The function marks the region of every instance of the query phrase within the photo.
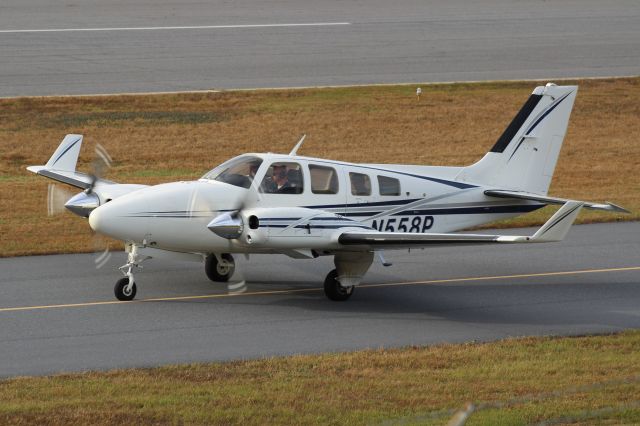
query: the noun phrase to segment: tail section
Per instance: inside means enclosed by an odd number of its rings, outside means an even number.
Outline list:
[[[490,151],[479,162],[464,168],[458,176],[457,180],[475,183],[498,188],[523,191],[539,194],[547,194],[565,134],[577,92],[578,86],[560,86],[550,83],[545,86],[537,87]]]
[[[71,134],[67,134],[63,140],[45,165],[29,166],[26,169],[32,172],[69,185],[84,189],[88,188],[93,184],[95,180],[92,176],[75,171],[79,154],[83,139],[83,135]]]
[[[67,134],[57,149],[46,164],[46,169],[51,169],[72,172],[74,172],[76,167],[77,161],[82,143],[83,137],[82,135],[74,134]]]

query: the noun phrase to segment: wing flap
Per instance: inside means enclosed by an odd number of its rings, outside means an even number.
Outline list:
[[[537,243],[561,241],[565,236],[583,206],[583,202],[569,201],[561,208],[532,236],[495,235],[483,234],[443,233],[401,233],[372,231],[364,232],[345,232],[338,237],[338,242],[345,246],[362,246],[372,248],[398,249],[412,247],[424,247],[438,245],[458,245],[514,243]]]

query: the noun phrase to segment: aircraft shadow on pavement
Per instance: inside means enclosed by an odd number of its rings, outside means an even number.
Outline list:
[[[510,281],[442,284],[385,286],[396,281],[393,276],[376,273],[345,302],[332,302],[325,297],[320,279],[295,272],[294,277],[307,276],[302,279],[258,280],[255,271],[242,274],[248,277],[243,286],[235,287],[244,280],[233,279],[228,283],[209,282],[201,271],[179,269],[164,272],[157,283],[149,282],[154,289],[152,297],[163,297],[238,293],[239,297],[175,300],[166,303],[199,303],[214,304],[223,303],[249,307],[268,305],[313,312],[352,315],[366,314],[393,319],[416,319],[416,315],[423,315],[425,322],[443,320],[464,323],[536,325],[565,327],[596,324],[605,328],[640,327],[640,316],[630,313],[640,297],[640,289],[632,279],[615,279],[593,276],[536,278],[534,283],[525,283],[521,279]],[[182,284],[176,288],[173,284],[178,277]],[[382,285],[378,287],[367,287],[368,282]],[[246,293],[265,293],[252,295]]]
[[[254,298],[239,298],[233,302],[244,305],[263,304],[330,314],[369,314],[399,319],[416,319],[416,315],[424,315],[424,321],[444,320],[465,323],[537,325],[565,327],[596,324],[605,328],[617,328],[640,327],[640,316],[633,314],[634,309],[630,300],[640,300],[640,291],[634,283],[619,283],[617,291],[611,294],[611,284],[603,281],[587,285],[576,280],[562,283],[537,284],[471,284],[381,287],[369,288],[357,288],[353,296],[346,302],[334,302],[326,299],[321,288],[316,292],[275,295],[264,295],[265,299],[257,303]],[[311,284],[303,287],[299,286],[295,288],[314,288]]]

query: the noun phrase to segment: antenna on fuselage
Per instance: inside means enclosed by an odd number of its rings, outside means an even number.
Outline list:
[[[290,156],[294,156],[297,155],[297,151],[300,147],[304,141],[306,137],[306,134],[303,134],[303,136],[301,138],[294,147],[289,154]]]

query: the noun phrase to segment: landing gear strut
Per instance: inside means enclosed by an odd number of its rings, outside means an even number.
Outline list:
[[[337,301],[345,301],[353,294],[354,290],[354,286],[343,287],[338,279],[338,274],[336,269],[330,271],[325,279],[324,284],[324,288],[325,294],[330,300]]]
[[[127,263],[119,268],[125,277],[117,281],[114,289],[114,293],[117,299],[121,301],[130,301],[134,299],[137,291],[134,276],[132,271],[134,267],[142,269],[141,263],[150,257],[142,256],[138,254],[138,245],[132,244],[128,250],[128,258]]]
[[[231,254],[225,253],[220,255],[216,254],[210,254],[206,257],[205,264],[205,271],[207,276],[211,281],[218,282],[227,282],[233,274],[235,269],[235,262]]]
[[[359,284],[371,265],[373,260],[373,252],[337,252],[334,257],[334,262],[336,269],[332,270],[325,279],[324,284],[325,295],[331,300],[336,301],[344,301],[350,298],[354,291],[354,287]]]

